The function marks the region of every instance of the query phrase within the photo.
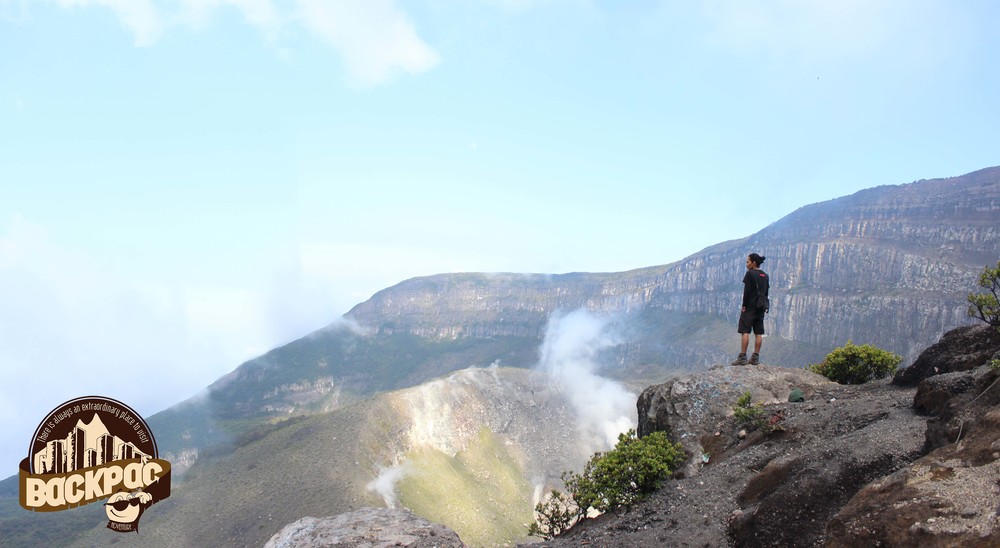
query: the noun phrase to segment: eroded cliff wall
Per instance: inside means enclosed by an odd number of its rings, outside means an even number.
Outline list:
[[[350,317],[381,332],[405,331],[427,338],[490,337],[509,336],[540,338],[550,313],[584,307],[594,311],[632,315],[654,308],[673,313],[716,316],[724,323],[734,323],[738,312],[745,255],[755,251],[768,257],[763,267],[772,277],[772,310],[766,325],[771,336],[816,347],[836,347],[850,340],[878,345],[912,357],[950,328],[967,322],[965,296],[976,289],[977,273],[1000,257],[1000,168],[990,168],[960,177],[879,187],[800,209],[751,236],[713,246],[675,263],[621,273],[519,274],[447,274],[409,280],[380,292],[348,313]],[[682,338],[646,325],[647,336],[673,337],[677,345],[688,343]],[[698,354],[705,360],[717,358],[717,354],[707,350]]]

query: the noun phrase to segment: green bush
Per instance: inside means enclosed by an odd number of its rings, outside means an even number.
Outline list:
[[[969,294],[966,300],[970,303],[968,310],[969,316],[975,317],[995,327],[1000,328],[1000,260],[995,268],[985,267],[979,278],[978,284],[988,292],[980,294]]]
[[[751,404],[751,392],[747,391],[738,398],[736,404],[733,409],[736,423],[739,427],[753,430],[761,428],[766,424],[765,413],[761,404]]]
[[[767,423],[763,406],[761,403],[751,404],[751,392],[747,391],[739,397],[733,410],[735,419],[737,426],[751,430],[765,430]]]
[[[585,517],[591,508],[603,512],[617,508],[630,506],[661,486],[687,458],[682,446],[672,443],[664,432],[654,432],[640,439],[634,429],[619,435],[618,442],[613,449],[603,453],[595,453],[586,464],[582,473],[564,472],[562,478],[570,496],[556,492],[546,501],[536,505],[536,522],[529,530],[532,535],[542,536],[558,534],[572,524]],[[567,510],[575,511],[576,515],[567,515]]]
[[[605,453],[596,453],[585,466],[582,474],[564,474],[564,483],[583,513],[589,508],[604,512],[616,508],[630,506],[660,486],[686,458],[682,446],[672,444],[664,432],[654,432],[640,439],[633,429],[619,436],[619,441],[613,449]]]
[[[809,365],[808,369],[841,384],[862,384],[892,375],[902,361],[902,357],[894,353],[869,345],[856,346],[849,340],[846,345],[830,352],[821,363]]]
[[[737,400],[736,404],[733,409],[735,421],[738,427],[752,431],[759,430],[767,434],[784,429],[781,423],[785,418],[783,410],[778,410],[770,415],[766,413],[763,405],[759,403],[753,405],[751,392],[747,391],[742,394]]]

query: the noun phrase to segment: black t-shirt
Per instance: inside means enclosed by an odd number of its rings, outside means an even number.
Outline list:
[[[757,269],[747,270],[743,280],[744,288],[742,306],[751,309],[755,308],[754,304],[758,289],[757,289],[758,284],[766,297],[769,294],[769,280],[768,276],[764,271]]]

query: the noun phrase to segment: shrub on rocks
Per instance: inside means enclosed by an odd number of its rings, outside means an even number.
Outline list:
[[[979,278],[978,285],[987,291],[979,294],[969,294],[967,298],[969,305],[968,312],[969,316],[977,318],[996,328],[1000,329],[1000,260],[995,268],[985,267]]]
[[[813,372],[822,375],[835,382],[842,384],[861,384],[888,377],[894,373],[903,359],[900,355],[867,344],[858,346],[849,341],[846,345],[830,352],[821,363],[809,365],[808,369]]]
[[[537,522],[530,527],[530,534],[547,538],[563,532],[579,520],[585,518],[591,509],[602,512],[622,507],[629,507],[660,487],[687,458],[682,446],[672,443],[664,432],[653,432],[639,439],[634,429],[620,435],[614,448],[606,452],[596,452],[586,464],[582,473],[569,472],[563,473],[563,481],[571,496],[554,491],[549,499],[538,504],[535,509]],[[570,515],[575,510],[576,515]]]

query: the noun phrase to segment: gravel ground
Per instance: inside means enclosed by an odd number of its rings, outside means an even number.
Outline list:
[[[630,509],[609,513],[577,525],[564,535],[534,546],[660,547],[665,546],[736,546],[751,545],[810,546],[823,545],[826,522],[865,484],[907,465],[920,454],[927,420],[911,410],[915,389],[892,387],[887,380],[859,386],[832,386],[802,403],[787,403],[766,407],[767,411],[785,410],[784,430],[767,435],[752,433],[741,441],[737,435],[738,427],[729,419],[719,427],[719,434],[709,441],[712,460],[695,476],[671,480],[649,498]]]

